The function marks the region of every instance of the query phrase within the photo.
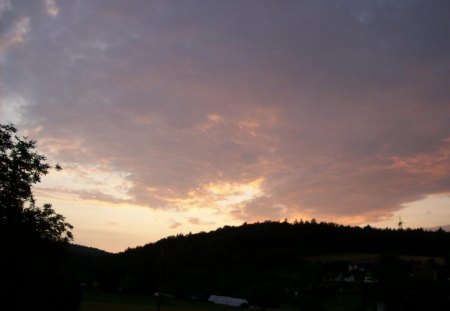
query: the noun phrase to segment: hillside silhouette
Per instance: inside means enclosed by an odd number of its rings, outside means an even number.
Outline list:
[[[423,283],[428,288],[444,289],[448,287],[450,243],[450,233],[443,231],[426,231],[422,229],[408,229],[400,230],[353,227],[313,221],[291,223],[267,221],[262,223],[246,224],[237,227],[225,226],[214,231],[168,237],[153,243],[127,250],[118,254],[105,255],[98,258],[96,268],[91,276],[105,290],[127,293],[151,294],[157,292],[182,298],[206,299],[210,294],[248,298],[253,305],[276,306],[280,303],[297,303],[317,300],[316,295],[330,291],[341,291],[351,285],[351,292],[365,292],[374,279],[370,292],[376,291],[378,295],[390,295],[401,290],[422,294]],[[350,265],[356,266],[355,271],[349,272]]]

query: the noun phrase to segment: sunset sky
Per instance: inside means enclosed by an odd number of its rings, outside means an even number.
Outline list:
[[[400,216],[407,227],[434,227],[450,225],[450,0],[333,0],[258,1],[36,0],[0,0],[0,123],[15,123],[21,134],[38,141],[38,150],[47,156],[50,163],[61,163],[63,172],[50,172],[34,190],[41,203],[49,202],[74,225],[75,243],[117,252],[171,235],[212,230],[223,226],[268,220],[314,219],[352,225],[396,226]]]

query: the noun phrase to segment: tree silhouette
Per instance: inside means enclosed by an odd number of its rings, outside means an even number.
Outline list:
[[[0,296],[2,303],[9,305],[8,310],[43,309],[50,310],[76,310],[79,300],[77,288],[63,268],[65,252],[68,244],[72,239],[71,226],[62,215],[55,213],[50,204],[45,204],[41,207],[37,206],[32,190],[32,186],[40,181],[42,176],[47,174],[52,167],[46,161],[46,157],[36,151],[36,142],[25,137],[19,137],[15,126],[11,124],[5,125],[0,124],[0,244],[2,252],[0,259],[0,268],[3,272],[0,281]],[[53,168],[61,171],[61,166],[57,165]]]
[[[21,229],[30,234],[34,234],[40,238],[57,242],[68,242],[72,240],[71,225],[65,221],[63,216],[55,213],[50,204],[46,204],[41,208],[37,207],[32,191],[32,185],[40,182],[41,176],[46,175],[51,167],[46,161],[45,157],[35,151],[36,142],[25,137],[21,138],[16,135],[17,130],[12,124],[6,125],[0,125],[0,223],[2,229],[13,230]],[[61,170],[60,166],[56,164],[55,169]]]

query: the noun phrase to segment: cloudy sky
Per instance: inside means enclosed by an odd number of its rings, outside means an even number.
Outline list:
[[[407,227],[450,225],[450,0],[409,0],[183,1],[0,0],[0,123],[13,122],[26,135],[38,141],[39,150],[53,163],[60,163],[65,170],[51,173],[34,190],[42,202],[49,202],[75,226],[75,242],[114,251],[147,243],[169,235],[211,230],[221,226],[268,220],[316,219],[354,225],[395,226],[400,216]]]

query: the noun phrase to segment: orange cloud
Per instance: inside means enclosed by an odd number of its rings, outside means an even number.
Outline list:
[[[166,191],[164,195],[160,195],[161,192],[156,189],[150,189],[156,197],[164,201],[171,206],[185,210],[196,208],[206,208],[221,213],[229,211],[231,209],[244,203],[248,203],[264,195],[262,187],[264,181],[263,177],[258,179],[245,182],[211,182],[207,184],[204,184],[188,192],[186,196],[180,197],[173,197],[174,193],[169,193]]]
[[[424,153],[407,157],[401,157],[395,156],[390,158],[393,163],[391,167],[394,169],[404,170],[405,171],[414,174],[424,174],[434,176],[440,178],[450,175],[450,146],[446,139],[444,141],[447,145],[440,148],[439,151],[431,153]]]

